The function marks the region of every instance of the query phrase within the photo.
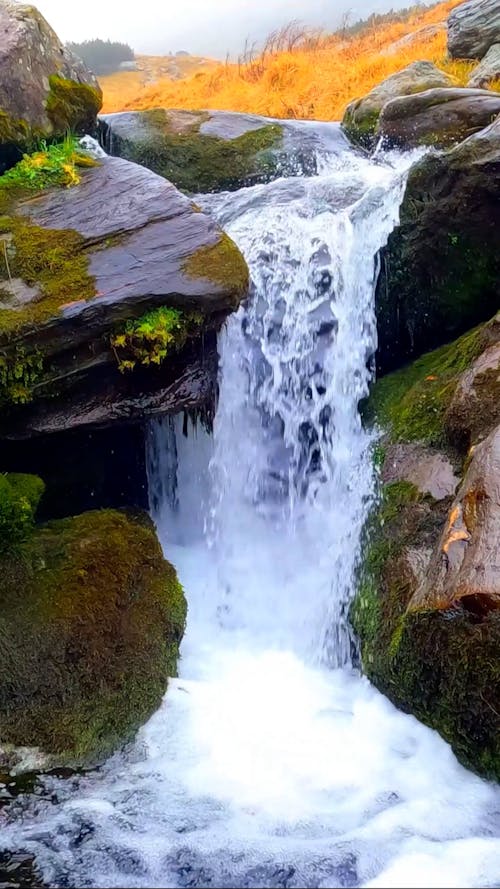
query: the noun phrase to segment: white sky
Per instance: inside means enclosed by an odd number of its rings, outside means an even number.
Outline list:
[[[63,40],[79,40],[97,37],[121,40],[130,43],[137,52],[160,54],[184,49],[195,54],[223,57],[227,51],[238,54],[247,38],[258,41],[271,29],[296,18],[309,24],[333,29],[339,25],[343,12],[351,8],[354,21],[375,11],[384,11],[409,5],[416,0],[263,0],[162,0],[77,0],[33,0],[35,4]]]

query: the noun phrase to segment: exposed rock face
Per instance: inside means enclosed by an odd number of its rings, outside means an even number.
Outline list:
[[[493,124],[442,155],[426,157],[411,170],[400,214],[400,224],[390,236],[387,247],[382,251],[382,269],[377,289],[377,312],[379,335],[378,367],[383,373],[444,342],[491,316],[497,310],[500,255],[497,242],[500,219],[498,193],[500,186],[500,118]]]
[[[453,9],[448,19],[448,50],[451,57],[461,59],[482,59],[493,44],[500,42],[500,8],[497,0],[470,0]]]
[[[457,497],[451,507],[443,533],[434,553],[433,560],[424,580],[411,599],[408,607],[410,612],[446,610],[462,602],[468,610],[481,615],[493,610],[500,610],[500,563],[497,557],[500,534],[500,427],[497,427],[485,441],[475,447],[471,463]]]
[[[432,89],[415,95],[396,98],[384,105],[378,123],[377,136],[382,138],[387,146],[393,147],[410,148],[426,145],[437,147],[446,147],[463,140],[476,132],[487,127],[500,112],[500,94],[484,90],[452,88],[448,89]]]
[[[40,13],[31,5],[19,4],[10,0],[0,0],[0,32],[2,36],[0,47],[0,163],[9,146],[24,144],[31,137],[45,137],[70,131],[89,130],[95,127],[97,114],[101,106],[102,94],[96,79],[83,63],[66,49]]]
[[[101,142],[109,154],[137,162],[164,176],[182,190],[189,193],[203,193],[232,190],[270,180],[286,172],[291,175],[299,173],[312,174],[316,169],[316,145],[314,132],[291,121],[278,121],[257,116],[230,112],[201,111],[197,112],[156,109],[150,111],[126,112],[100,116]],[[346,140],[339,131],[338,137],[341,142]]]
[[[454,85],[453,79],[440,70],[432,63],[425,61],[420,61],[412,64],[388,78],[375,88],[363,98],[353,101],[347,108],[342,123],[343,129],[352,141],[368,148],[373,146],[380,113],[387,102],[401,96],[408,96],[428,90],[450,87]]]
[[[464,763],[489,777],[500,779],[500,667],[498,657],[500,641],[500,564],[498,557],[500,510],[500,432],[497,399],[487,399],[479,383],[492,374],[498,387],[500,344],[500,324],[496,317],[491,322],[377,382],[371,395],[376,419],[385,428],[382,501],[371,517],[365,540],[364,563],[351,618],[360,637],[363,666],[371,680],[400,707],[440,731]],[[449,411],[457,399],[462,413],[453,412],[456,426],[463,417],[465,431],[461,436],[449,430]],[[446,466],[450,484],[436,484],[434,469]],[[455,490],[458,475],[463,476],[457,494]]]
[[[104,510],[54,522],[34,530],[18,548],[1,557],[2,601],[0,620],[0,743],[40,749],[47,755],[46,768],[56,764],[81,765],[99,760],[131,737],[159,705],[169,677],[175,675],[178,647],[185,626],[186,604],[173,568],[165,561],[149,518]]]
[[[165,397],[165,407],[197,407],[205,403],[215,384],[212,348],[202,361],[201,339],[237,306],[248,290],[248,269],[237,248],[206,215],[197,211],[170,183],[141,167],[120,159],[106,158],[96,167],[85,171],[80,185],[19,202],[4,227],[11,253],[9,271],[4,267],[0,308],[0,342],[12,367],[21,348],[25,367],[36,354],[37,370],[26,401],[48,399],[38,412],[32,404],[26,406],[26,427],[21,404],[2,417],[1,435],[24,434],[75,425],[135,419],[154,412]],[[171,359],[149,373],[139,368],[135,381],[118,373],[117,355],[111,339],[123,324],[163,305],[182,311],[185,322],[179,332],[179,355],[173,350]],[[39,281],[28,254],[31,237],[38,244],[46,237],[59,250],[64,250],[69,264],[67,278],[62,265],[62,286],[55,289],[50,272],[57,273],[57,263],[48,271],[44,252]],[[180,348],[194,335],[200,343],[198,358]],[[50,398],[56,390],[59,399]]]
[[[488,435],[494,427],[500,423],[500,344],[496,342],[482,353],[462,375],[445,415],[444,420],[447,435],[451,442],[460,447],[467,448],[473,443]]]
[[[500,42],[490,47],[487,53],[479,65],[474,70],[469,81],[468,86],[472,88],[484,88],[489,84],[496,80],[500,80]]]

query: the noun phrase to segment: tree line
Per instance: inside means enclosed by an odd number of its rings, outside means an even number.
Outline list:
[[[122,62],[134,60],[134,50],[127,44],[116,41],[97,39],[87,40],[80,43],[70,42],[67,45],[70,50],[84,62],[94,73],[103,75],[111,73],[117,70]]]

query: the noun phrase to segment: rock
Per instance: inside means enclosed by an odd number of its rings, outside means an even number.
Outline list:
[[[393,444],[387,449],[383,469],[382,480],[385,484],[402,481],[410,483],[422,494],[428,494],[436,500],[441,500],[454,495],[460,479],[455,475],[455,470],[449,458],[445,455],[418,443],[410,444]]]
[[[500,532],[500,426],[491,432],[486,440],[474,448],[471,462],[457,496],[450,510],[447,521],[424,581],[412,596],[408,606],[409,612],[442,611],[455,607],[460,603],[473,614],[481,616],[495,610],[500,613],[500,566],[497,555]]]
[[[377,137],[382,139],[386,147],[412,148],[424,145],[443,148],[463,140],[474,133],[488,126],[495,117],[500,114],[500,94],[484,90],[449,88],[429,90],[415,95],[396,98],[385,104],[380,115],[377,131]]]
[[[500,225],[500,205],[498,198],[500,183],[500,117],[493,124],[442,155],[428,155],[411,169],[400,213],[400,223],[389,238],[387,246],[381,251],[381,272],[377,286],[376,303],[379,343],[377,362],[379,373],[385,373],[434,348],[493,315],[498,305],[498,279],[500,272],[500,255],[497,235]]]
[[[488,435],[500,422],[500,342],[496,342],[484,351],[461,376],[444,418],[445,429],[449,440],[462,449],[468,449],[480,439]]]
[[[484,88],[494,81],[500,81],[500,43],[492,45],[481,62],[473,71],[468,83],[468,86],[472,88]]]
[[[35,7],[6,0],[0,0],[0,31],[2,35],[0,51],[0,166],[10,161],[12,149],[16,147],[25,148],[30,141],[68,132],[89,131],[95,128],[97,115],[102,103],[102,93],[95,77],[59,40],[55,33]]]
[[[42,887],[45,885],[36,867],[36,860],[34,855],[24,852],[16,852],[6,851],[0,853],[0,887],[3,886],[7,889],[14,889],[18,886],[24,889],[28,889],[28,887]]]
[[[493,44],[500,43],[500,8],[497,0],[470,0],[452,9],[448,21],[448,52],[452,59],[482,59]]]
[[[1,557],[2,607],[0,618],[0,743],[39,748],[50,756],[52,763],[75,766],[97,762],[131,737],[160,704],[169,676],[175,676],[179,644],[184,630],[186,603],[174,570],[164,559],[149,518],[105,510],[49,523],[36,529],[20,548]]]
[[[435,502],[408,483],[396,482],[385,486],[380,507],[371,519],[364,548],[364,562],[360,575],[359,590],[351,611],[351,619],[360,640],[363,667],[370,680],[401,709],[412,714],[440,733],[463,763],[486,777],[498,780],[500,776],[500,721],[498,708],[500,623],[500,610],[475,608],[465,600],[440,610],[414,611],[414,597],[421,584],[432,586],[434,552],[449,521],[447,500]],[[495,523],[488,552],[494,556],[498,531]],[[481,500],[481,525],[491,504]],[[476,580],[481,585],[492,568],[488,567]],[[493,495],[496,502],[496,482]]]
[[[371,148],[376,138],[376,132],[379,116],[386,103],[397,97],[413,95],[427,90],[450,87],[454,85],[454,80],[430,62],[420,61],[411,64],[402,70],[392,75],[375,88],[363,98],[355,100],[348,105],[342,123],[343,130],[354,143],[359,144],[366,148]]]
[[[233,112],[154,110],[150,111],[130,112],[102,115],[99,122],[101,142],[109,154],[137,162],[164,176],[182,190],[189,193],[205,193],[234,190],[285,175],[309,175],[317,171],[317,134],[302,122],[277,120]],[[335,135],[340,144],[346,142],[339,130]]]
[[[201,406],[213,395],[213,363],[210,349],[205,361],[201,340],[216,328],[248,292],[248,270],[239,250],[220,229],[165,180],[142,167],[117,158],[105,158],[83,173],[81,184],[19,201],[1,221],[10,252],[9,271],[0,259],[0,294],[3,286],[3,302],[0,306],[0,342],[5,354],[7,384],[0,388],[0,396],[11,410],[2,416],[0,435],[29,434],[30,429],[46,431],[63,417],[63,427],[142,417],[157,410],[164,396],[166,409]],[[161,326],[163,315],[153,316],[141,341],[139,333],[126,335],[127,325],[151,312],[167,308],[174,311],[170,350],[146,351],[139,360],[126,349],[154,341],[155,323]],[[26,405],[26,427],[23,433],[22,402],[46,400],[46,412],[33,413],[33,404]],[[12,278],[23,278],[30,289],[13,287]],[[193,339],[199,347],[195,356],[188,346]],[[125,372],[124,360],[135,372]]]
[[[423,44],[431,41],[437,36],[445,31],[447,26],[446,21],[431,25],[428,25],[408,34],[389,45],[388,47],[381,51],[380,55],[393,55],[398,54],[403,50],[407,49],[416,43]]]

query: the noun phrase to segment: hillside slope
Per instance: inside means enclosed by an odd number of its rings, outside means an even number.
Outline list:
[[[238,64],[219,64],[180,81],[163,77],[155,83],[137,88],[137,84],[124,79],[114,92],[102,78],[105,111],[166,107],[182,109],[215,108],[285,118],[303,118],[333,120],[341,118],[347,104],[353,99],[364,94],[391,74],[416,60],[425,59],[432,61],[457,78],[458,83],[465,84],[473,65],[466,62],[452,62],[446,59],[446,20],[449,12],[463,0],[447,0],[428,9],[417,10],[405,21],[394,21],[353,34],[307,36],[293,25],[273,37],[263,55]]]

